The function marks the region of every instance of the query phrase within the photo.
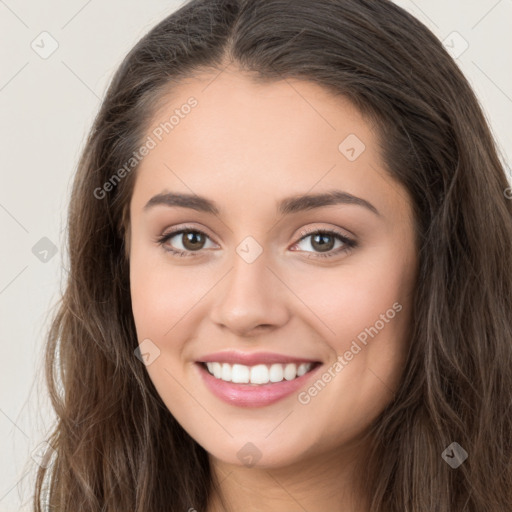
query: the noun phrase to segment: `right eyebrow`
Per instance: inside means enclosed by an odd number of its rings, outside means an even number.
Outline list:
[[[219,213],[219,209],[214,202],[206,198],[192,194],[178,193],[165,193],[165,192],[156,195],[149,200],[144,207],[144,212],[155,206],[162,205],[171,207],[175,206],[193,209],[199,211],[217,215]]]

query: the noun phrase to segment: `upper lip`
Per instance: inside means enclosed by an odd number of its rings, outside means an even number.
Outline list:
[[[259,364],[290,363],[300,364],[301,363],[315,363],[320,361],[314,359],[302,358],[275,353],[267,352],[252,352],[252,353],[236,351],[223,351],[205,355],[196,362],[217,362],[233,364],[240,364],[248,366],[253,366]]]

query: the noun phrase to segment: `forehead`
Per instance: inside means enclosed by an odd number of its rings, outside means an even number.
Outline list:
[[[299,147],[304,151],[318,148],[319,139],[325,140],[324,149],[330,149],[334,155],[338,153],[338,145],[345,136],[353,133],[373,147],[376,135],[357,109],[342,95],[335,96],[321,86],[311,82],[289,78],[271,82],[257,82],[248,74],[228,69],[216,74],[205,74],[186,79],[162,98],[161,105],[150,126],[158,131],[158,126],[174,117],[172,129],[161,135],[170,143],[172,138],[193,145],[201,145],[202,150],[220,148],[229,149],[233,153],[237,147],[244,154],[261,154],[261,150],[274,153],[274,158],[290,149],[297,153]],[[188,108],[187,103],[191,97],[197,104],[192,108]]]
[[[171,90],[164,98],[146,133],[154,142],[154,148],[143,158],[138,169],[133,199],[140,209],[150,196],[171,189],[213,197],[219,195],[234,201],[241,197],[245,204],[263,191],[268,195],[283,196],[304,193],[314,188],[315,192],[342,187],[347,192],[371,197],[380,194],[380,204],[386,201],[385,195],[390,179],[385,174],[378,150],[378,135],[373,127],[344,96],[336,96],[317,84],[301,80],[287,79],[273,82],[259,83],[246,74],[228,69],[220,73],[202,74],[185,80]]]

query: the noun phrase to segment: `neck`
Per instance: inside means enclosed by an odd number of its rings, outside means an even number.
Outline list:
[[[219,483],[217,488],[213,490],[207,512],[232,512],[242,510],[249,512],[263,511],[272,512],[304,512],[328,511],[337,512],[369,512],[367,497],[363,495],[364,482],[356,463],[365,459],[362,446],[344,448],[334,452],[306,457],[285,467],[247,467],[225,463],[210,456],[210,460],[215,480]]]

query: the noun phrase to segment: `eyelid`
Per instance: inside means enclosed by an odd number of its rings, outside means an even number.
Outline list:
[[[302,228],[300,232],[301,239],[306,236],[320,232],[334,233],[345,239],[350,240],[355,242],[355,236],[347,231],[343,231],[339,228],[331,226],[332,227],[320,227],[316,226],[312,228],[310,227]]]
[[[336,236],[346,246],[335,250],[331,250],[325,253],[310,251],[303,251],[318,257],[333,257],[341,253],[345,252],[357,247],[358,243],[352,236],[348,236],[339,229],[334,227],[324,228],[318,226],[313,228],[309,227],[303,228],[300,233],[300,237],[293,242],[292,247],[296,245],[309,236],[316,234],[326,234],[332,236]],[[187,231],[199,233],[203,235],[217,245],[217,243],[205,230],[189,225],[184,224],[173,227],[170,231],[164,230],[163,234],[159,235],[154,241],[161,246],[167,252],[182,256],[191,256],[193,257],[202,255],[205,249],[201,249],[197,251],[183,251],[180,249],[168,248],[167,250],[164,246],[167,241],[175,236],[182,234]]]
[[[347,236],[340,228],[334,227],[325,228],[319,227],[308,227],[301,230],[300,237],[292,246],[292,247],[297,245],[309,237],[316,234],[324,234],[335,238],[343,244],[342,246],[325,252],[305,251],[304,252],[310,255],[307,257],[316,259],[321,258],[334,258],[343,254],[348,253],[359,246],[359,243],[353,235]]]
[[[198,256],[205,249],[201,249],[200,251],[182,251],[179,249],[165,249],[164,245],[165,245],[168,240],[186,232],[192,232],[199,233],[203,235],[213,243],[218,246],[219,244],[215,242],[214,237],[210,236],[205,228],[199,228],[189,225],[186,224],[182,225],[178,225],[169,230],[164,230],[162,234],[157,236],[154,240],[154,242],[162,246],[167,252],[176,253],[180,253],[185,252],[193,256],[197,253]]]
[[[320,227],[316,226],[312,228],[310,227],[302,228],[299,234],[300,238],[295,241],[294,244],[306,236],[320,232],[333,232],[347,239],[351,239],[355,236],[346,230],[346,233],[340,230],[336,227]],[[207,229],[202,227],[198,228],[197,227],[185,224],[179,224],[171,229],[170,231],[165,230],[158,238],[161,238],[170,235],[175,235],[183,231],[196,231],[203,234],[215,242],[214,237],[208,234]]]
[[[185,231],[189,231],[196,232],[200,233],[207,237],[215,243],[219,245],[215,240],[215,237],[211,236],[208,230],[202,226],[198,227],[192,225],[184,224],[179,224],[163,231],[161,235],[158,236],[158,239],[165,237],[174,236]]]

